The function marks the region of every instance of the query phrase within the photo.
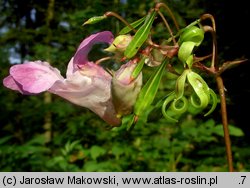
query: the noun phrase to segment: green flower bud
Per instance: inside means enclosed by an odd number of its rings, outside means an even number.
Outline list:
[[[103,15],[105,16],[95,16],[89,19],[85,22],[84,21],[83,26],[85,25],[98,23],[99,22],[107,18],[107,16]]]
[[[128,35],[121,35],[117,36],[109,47],[103,50],[110,52],[114,52],[118,51],[120,52],[124,52],[131,41],[132,40],[132,36]]]

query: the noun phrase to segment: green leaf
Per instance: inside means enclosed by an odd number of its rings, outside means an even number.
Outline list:
[[[146,17],[146,16],[130,24],[133,28],[137,28],[139,26],[145,21]],[[119,35],[121,35],[129,33],[132,29],[128,26],[124,27],[119,33]]]
[[[138,64],[137,62],[137,65],[131,75],[132,79],[138,78],[137,77],[140,73],[145,63],[145,61],[146,57],[144,55],[141,60],[140,60]]]
[[[132,58],[138,51],[143,44],[147,39],[149,35],[151,27],[153,23],[156,13],[154,10],[152,13],[148,15],[144,23],[139,29],[134,36],[132,40],[126,49],[124,53],[125,57],[130,58]]]
[[[234,136],[239,137],[244,136],[244,132],[239,128],[232,125],[228,125],[229,130],[229,134],[232,136]],[[215,126],[214,129],[214,133],[220,136],[224,137],[223,125],[221,124],[219,124]]]
[[[63,155],[67,155],[72,152],[75,148],[80,142],[79,140],[76,140],[72,142],[68,141],[65,145],[65,147],[61,150],[63,154]]]
[[[95,16],[89,19],[85,22],[84,21],[83,26],[85,25],[98,23],[99,22],[107,18],[107,16],[103,15],[105,16]]]
[[[120,154],[121,156],[124,152],[124,150],[122,146],[122,145],[115,144],[117,145],[113,145],[112,150],[112,154],[114,154],[117,160],[118,158],[119,160]]]
[[[127,131],[128,131],[132,130],[136,123],[135,120],[135,116],[136,115],[132,114],[127,117],[129,118],[128,121],[126,125],[127,125]]]
[[[105,154],[106,152],[107,151],[103,148],[99,146],[95,145],[93,146],[92,146],[90,150],[90,154],[92,158],[92,159],[96,160],[97,158]]]
[[[2,145],[9,141],[13,136],[6,136],[2,138],[0,138],[0,145]]]
[[[139,116],[143,113],[144,113],[147,108],[151,105],[154,99],[160,84],[161,79],[166,66],[168,62],[168,59],[165,59],[160,66],[159,65],[155,72],[155,73],[151,75],[151,76],[147,82],[142,89],[139,95],[135,105],[134,112],[137,116]]]

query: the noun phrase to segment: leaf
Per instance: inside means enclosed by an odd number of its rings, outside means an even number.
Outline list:
[[[145,61],[146,57],[144,55],[143,57],[137,64],[131,75],[132,80],[133,79],[137,78],[137,77],[140,73],[145,63]]]
[[[65,147],[61,150],[64,156],[65,155],[66,156],[67,155],[75,149],[75,147],[81,142],[78,140],[76,140],[72,142],[68,141],[65,145]]]
[[[91,147],[90,152],[91,157],[95,160],[100,156],[104,155],[106,152],[107,151],[103,148],[99,146],[95,145]]]
[[[124,152],[124,150],[122,146],[117,144],[113,146],[112,149],[112,153],[115,155],[116,159],[119,159],[120,155],[122,155]]]
[[[124,53],[125,57],[127,57],[129,59],[133,57],[137,53],[139,49],[142,45],[147,39],[149,35],[151,27],[153,23],[156,13],[154,10],[152,13],[148,15],[144,23],[139,29],[134,36],[132,41],[130,43],[126,49]]]
[[[239,128],[229,124],[228,126],[229,130],[229,134],[232,136],[240,137],[244,136],[244,132]],[[215,126],[214,129],[214,133],[220,136],[224,137],[223,125],[221,124],[219,124]]]
[[[145,22],[146,16],[130,24],[133,28],[137,28],[139,26],[143,23],[144,20]],[[119,35],[121,35],[129,33],[132,29],[128,26],[124,27],[119,33]]]
[[[139,116],[142,114],[140,113],[144,113],[147,108],[151,105],[154,99],[158,89],[163,73],[168,62],[168,59],[165,59],[162,63],[157,69],[154,74],[153,73],[147,82],[142,89],[139,95],[135,105],[134,113]]]
[[[0,145],[4,144],[10,140],[13,136],[6,136],[0,139]]]
[[[46,142],[46,137],[43,135],[38,135],[36,136],[25,144],[29,145],[44,145]]]

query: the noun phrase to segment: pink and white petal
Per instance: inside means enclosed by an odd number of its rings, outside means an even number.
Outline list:
[[[82,41],[77,50],[74,56],[74,67],[76,70],[77,66],[80,66],[88,62],[88,54],[94,44],[99,43],[106,43],[111,44],[113,40],[113,34],[109,31],[105,31],[94,34],[90,35],[90,36]]]
[[[29,95],[30,93],[26,91],[23,90],[21,85],[16,82],[10,74],[9,77],[8,75],[5,79],[4,77],[3,84],[4,86],[12,90],[18,91],[22,94],[24,94]]]
[[[76,71],[70,78],[63,81],[57,81],[49,90],[50,92],[60,96],[65,99],[75,104],[89,109],[98,115],[104,120],[111,125],[115,126],[120,124],[120,119],[117,118],[112,102],[110,90],[110,84],[111,76],[109,79],[105,79],[97,77],[93,77],[91,78],[82,74],[80,71]]]
[[[131,75],[137,64],[132,61],[130,61],[125,64],[124,64],[116,71],[115,76],[117,80],[119,80],[120,83],[126,85],[130,84],[132,80],[131,79]]]
[[[62,80],[64,79],[61,75],[59,70],[51,66],[46,62],[37,61],[33,62],[29,62],[22,64],[12,66],[10,70],[10,74],[17,83],[21,85],[23,90],[27,92],[35,94],[40,93],[47,90],[58,80]]]
[[[74,72],[74,67],[73,60],[74,62],[74,57],[72,57],[69,63],[68,63],[66,75],[66,78],[71,76]]]
[[[97,77],[101,79],[108,80],[111,82],[112,77],[111,76],[109,73],[100,66],[96,64],[91,62],[88,62],[86,63],[79,68],[80,73],[85,76],[90,77]]]

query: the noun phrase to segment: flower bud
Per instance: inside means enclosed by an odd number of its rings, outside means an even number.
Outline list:
[[[131,41],[132,40],[132,36],[128,35],[120,35],[116,37],[111,45],[107,48],[104,50],[110,52],[114,52],[118,51],[120,52],[124,52]]]
[[[122,115],[126,115],[131,113],[132,111],[138,95],[141,89],[142,83],[142,73],[139,74],[137,78],[133,79],[131,76],[137,64],[131,61],[129,61],[129,62],[121,66],[121,67],[115,74],[113,78],[111,83],[112,83],[111,87],[113,102],[118,117],[121,117]]]

